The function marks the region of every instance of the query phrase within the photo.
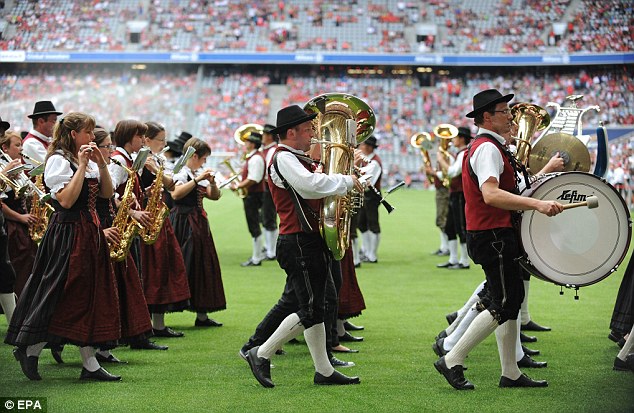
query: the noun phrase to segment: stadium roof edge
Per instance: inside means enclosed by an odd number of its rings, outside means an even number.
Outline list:
[[[61,51],[36,52],[14,50],[16,51],[0,51],[0,62],[53,63],[166,63],[181,64],[185,63],[206,64],[285,64],[373,65],[434,66],[528,66],[593,65],[634,64],[634,53],[620,53],[598,54],[589,53],[512,55],[503,54],[379,54],[306,52],[286,53],[213,52],[206,53],[184,52],[68,52]]]

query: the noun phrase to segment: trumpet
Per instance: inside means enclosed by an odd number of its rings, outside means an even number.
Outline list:
[[[20,165],[0,174],[0,178],[4,184],[12,189],[16,197],[20,197],[24,195],[29,188],[28,183],[26,182],[31,182],[24,172],[26,165]],[[0,149],[0,156],[5,159],[0,159],[0,167],[3,168],[7,166],[13,159],[6,153]],[[18,174],[14,179],[10,176]]]
[[[440,138],[440,142],[438,152],[440,157],[441,155],[446,162],[446,163],[450,164],[453,157],[448,150],[451,144],[451,140],[458,135],[458,128],[453,125],[449,124],[440,124],[433,129],[433,133]],[[441,170],[443,174],[443,186],[448,187],[450,183],[450,179],[447,173],[447,168],[441,165]]]

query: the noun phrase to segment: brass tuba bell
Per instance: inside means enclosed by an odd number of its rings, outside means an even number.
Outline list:
[[[316,138],[315,142],[322,145],[322,161],[325,173],[330,174],[338,173],[348,175],[354,174],[354,148],[373,134],[376,124],[376,119],[373,109],[364,101],[353,95],[337,93],[327,93],[311,99],[303,108],[307,113],[317,113],[317,117],[312,121]],[[350,244],[350,218],[362,201],[362,194],[353,193],[343,196],[331,196],[324,198],[320,222],[322,236],[336,260],[340,260],[344,255]]]
[[[426,167],[432,168],[431,160],[429,155],[429,151],[433,149],[434,136],[427,132],[420,132],[411,136],[410,141],[411,146],[420,150],[423,161]],[[436,177],[433,175],[428,175],[427,177],[430,182],[434,184]]]
[[[451,124],[440,124],[433,129],[433,133],[440,138],[438,154],[443,157],[448,164],[451,164],[453,157],[448,150],[452,139],[457,136],[459,132],[457,127]],[[450,181],[446,168],[442,166],[441,170],[443,175],[443,187],[449,187]]]
[[[247,140],[252,132],[256,132],[262,134],[264,129],[262,125],[249,123],[250,124],[245,124],[236,129],[234,133],[234,140],[240,145],[244,145],[246,140]]]
[[[533,104],[525,103],[517,103],[511,109],[511,114],[513,118],[513,123],[517,126],[516,147],[516,159],[529,170],[529,161],[530,153],[532,148],[531,143],[531,139],[536,132],[545,129],[550,123],[550,117],[547,111],[541,107]]]

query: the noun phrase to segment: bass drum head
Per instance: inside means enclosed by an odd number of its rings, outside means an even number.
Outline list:
[[[585,201],[586,197],[592,195],[598,197],[598,207],[591,209],[585,206],[568,209],[553,217],[549,217],[536,211],[524,211],[521,221],[521,237],[529,268],[533,275],[559,285],[586,286],[602,280],[615,271],[626,255],[629,246],[631,234],[631,221],[630,214],[625,202],[613,187],[594,175],[581,172],[564,172],[555,174],[550,174],[533,184],[528,196],[541,200],[554,200],[563,204],[567,204]]]

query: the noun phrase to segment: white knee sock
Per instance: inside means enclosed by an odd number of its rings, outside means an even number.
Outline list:
[[[359,251],[360,253],[360,247],[358,238],[354,238],[352,241],[352,245],[353,259],[354,265],[357,265],[361,263]]]
[[[449,256],[449,263],[453,264],[457,264],[459,262],[458,259],[458,249],[457,245],[458,245],[456,238],[452,240],[448,240]]]
[[[257,355],[262,358],[269,359],[271,358],[273,354],[287,342],[301,333],[305,330],[304,326],[301,324],[300,319],[296,312],[286,317],[268,340],[259,347]]]
[[[449,247],[448,246],[448,238],[445,232],[443,231],[441,231],[440,236],[440,247],[439,249],[444,252],[448,251]]]
[[[14,310],[15,310],[16,304],[15,294],[12,292],[10,293],[0,294],[0,305],[3,310],[7,320],[7,324],[10,324]]]
[[[471,324],[475,319],[479,313],[475,308],[474,305],[470,310],[463,315],[463,319],[458,325],[453,332],[449,333],[445,339],[443,345],[444,349],[448,351],[452,349],[455,345],[465,333]]]
[[[362,240],[361,249],[362,254],[367,257],[369,253],[369,249],[370,243],[369,237],[370,231],[366,231],[361,233]]]
[[[530,281],[529,280],[525,280],[523,281],[524,289],[524,298],[521,305],[520,316],[521,324],[526,324],[531,321],[531,319],[528,308],[528,302]]]
[[[276,256],[276,248],[277,234],[277,230],[264,230],[266,254],[268,258]]]
[[[496,329],[496,339],[498,346],[498,350],[500,358],[502,374],[501,375],[515,381],[522,374],[517,364],[516,355],[516,344],[518,333],[516,320],[508,320]]]
[[[46,346],[47,342],[41,342],[36,344],[27,346],[26,353],[28,357],[32,356],[39,357],[44,347]]]
[[[344,325],[344,320],[340,319],[337,319],[337,323],[336,328],[337,326],[337,332],[338,336],[343,336],[346,332]]]
[[[315,369],[316,371],[326,377],[332,376],[334,369],[330,363],[326,350],[326,336],[324,323],[322,322],[309,328],[304,331],[304,336],[314,363]]]
[[[261,233],[258,237],[254,238],[253,239],[253,250],[251,260],[256,263],[262,261],[262,252],[263,240],[263,236]]]
[[[101,367],[96,359],[95,354],[95,348],[90,346],[86,346],[79,349],[82,360],[83,367],[90,372],[93,372],[97,370]]]
[[[525,354],[523,350],[520,338],[520,329],[521,321],[519,316],[517,320],[516,319],[517,324],[516,345],[516,351],[515,349],[516,355],[516,361],[518,362],[523,358]]]
[[[468,253],[467,245],[466,243],[460,243],[461,249],[460,248],[461,253],[460,258],[460,263],[464,266],[470,266],[470,261]]]
[[[153,328],[157,330],[162,330],[166,328],[164,321],[164,314],[162,313],[152,313],[152,316],[151,314]]]
[[[497,328],[498,324],[489,311],[482,311],[474,320],[468,328],[464,335],[461,337],[453,348],[445,357],[445,361],[448,368],[451,368],[456,365],[464,365],[464,360],[470,351],[493,332]]]
[[[465,304],[461,309],[457,310],[458,315],[464,314],[464,313],[472,307],[475,303],[479,301],[480,298],[478,294],[482,291],[486,282],[487,281],[483,281],[477,286],[472,294]]]
[[[618,354],[617,357],[623,361],[625,361],[626,357],[631,353],[634,346],[634,327],[633,327],[629,334],[629,336],[626,341],[623,347]]]

